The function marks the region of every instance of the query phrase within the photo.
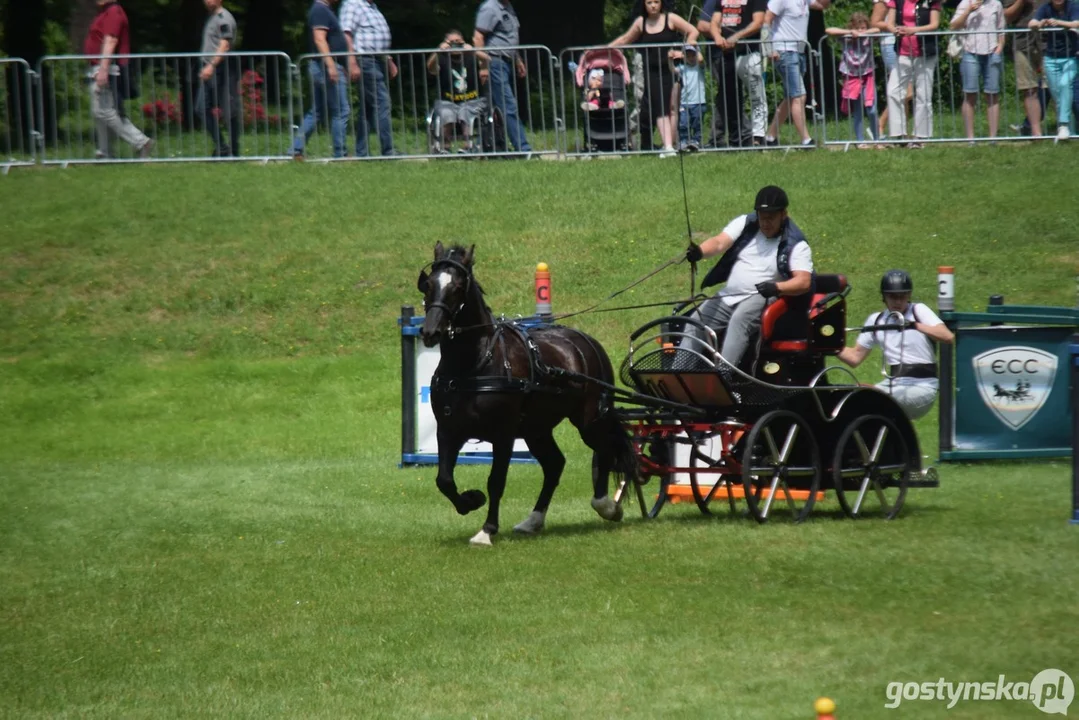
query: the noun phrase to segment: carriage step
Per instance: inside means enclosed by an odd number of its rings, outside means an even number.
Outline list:
[[[675,504],[682,502],[694,502],[692,489],[689,485],[679,484],[672,484],[667,487],[668,501]],[[809,498],[809,490],[790,490],[792,500],[803,502]],[[745,495],[743,486],[739,484],[731,488],[730,496],[736,499],[744,499]],[[728,500],[728,487],[719,487],[713,496],[713,500]],[[816,496],[816,501],[823,501],[825,497],[824,491],[817,491]],[[784,500],[784,493],[781,489],[777,494],[777,499]],[[768,497],[769,491],[765,488],[761,494],[762,498]]]

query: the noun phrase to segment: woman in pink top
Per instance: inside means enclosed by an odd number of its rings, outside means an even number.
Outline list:
[[[887,86],[889,119],[889,134],[894,138],[902,137],[906,126],[905,89],[913,78],[914,90],[914,139],[927,139],[933,135],[932,91],[938,51],[937,36],[918,36],[919,33],[933,32],[939,28],[941,5],[940,0],[888,0],[886,22],[888,31],[898,36],[898,61],[896,67],[889,75]],[[910,147],[921,147],[921,143],[912,143]]]
[[[952,30],[966,30],[972,33],[960,37],[964,49],[960,66],[964,96],[962,111],[968,139],[974,140],[974,108],[980,88],[985,93],[989,138],[997,137],[1000,110],[999,99],[1004,46],[1006,37],[1003,31],[1005,26],[1004,9],[1000,0],[961,0],[950,25]]]

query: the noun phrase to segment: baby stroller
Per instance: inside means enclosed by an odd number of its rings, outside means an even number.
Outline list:
[[[582,90],[582,104],[585,116],[585,146],[588,152],[612,152],[629,150],[631,145],[626,101],[626,87],[632,82],[625,56],[618,49],[605,49],[587,50],[581,57],[575,72],[576,83]]]

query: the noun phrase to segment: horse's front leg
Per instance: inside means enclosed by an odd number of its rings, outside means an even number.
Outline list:
[[[510,436],[493,442],[492,464],[487,486],[490,502],[486,521],[481,529],[469,542],[475,546],[491,546],[491,537],[499,532],[499,509],[505,486],[508,469],[513,450],[514,438]]]
[[[440,428],[437,433],[439,464],[436,484],[441,493],[447,497],[460,515],[465,515],[483,506],[487,500],[481,490],[468,490],[460,494],[454,479],[454,472],[460,451],[465,441],[452,436]]]

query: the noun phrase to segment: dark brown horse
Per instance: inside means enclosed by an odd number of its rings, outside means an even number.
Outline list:
[[[515,530],[526,533],[538,533],[544,526],[546,512],[563,471],[565,459],[553,437],[553,429],[567,417],[593,452],[593,509],[607,520],[620,521],[623,510],[607,496],[610,471],[632,479],[636,471],[636,459],[629,437],[611,411],[608,387],[615,382],[609,358],[597,341],[582,332],[557,325],[525,329],[509,321],[496,321],[483,299],[483,292],[473,274],[473,248],[436,244],[429,274],[422,270],[417,285],[424,294],[425,316],[421,337],[427,348],[439,344],[441,359],[431,383],[431,404],[436,417],[439,460],[437,486],[462,516],[483,506],[487,498],[479,489],[459,493],[453,476],[460,449],[472,437],[493,444],[493,459],[487,487],[490,503],[486,521],[471,543],[486,546],[499,529],[499,509],[515,439],[522,438],[543,470],[543,485],[533,511]]]

